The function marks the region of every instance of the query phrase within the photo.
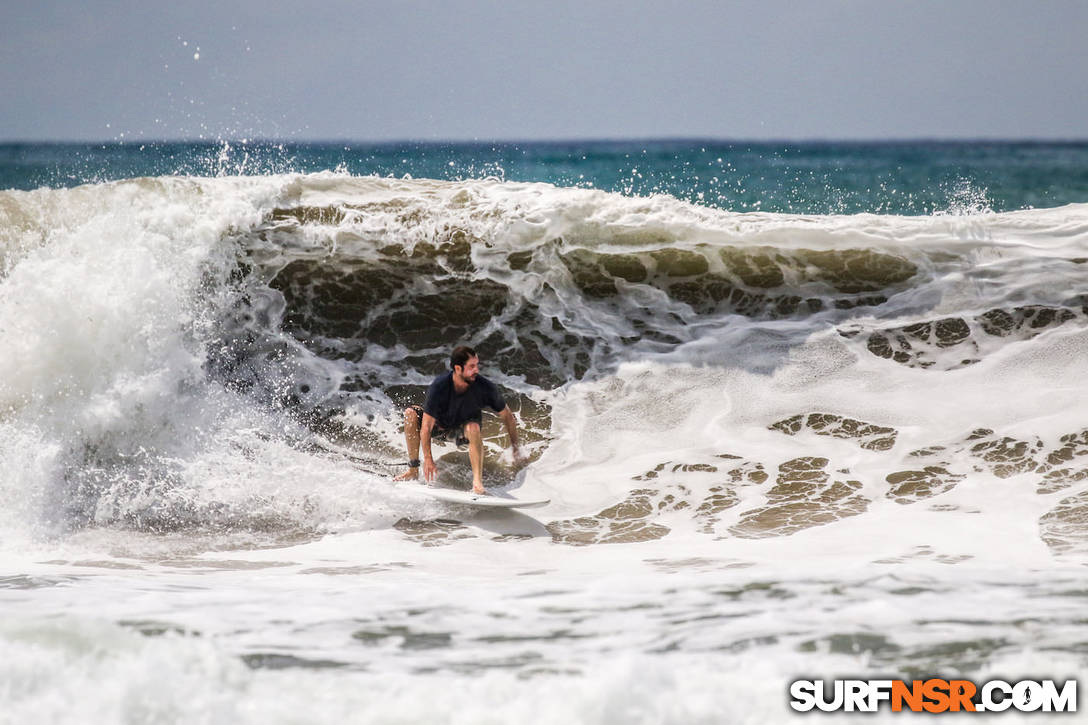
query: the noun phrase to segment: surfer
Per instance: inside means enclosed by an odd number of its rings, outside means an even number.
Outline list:
[[[436,377],[429,387],[424,406],[410,406],[404,410],[405,437],[409,458],[409,470],[393,479],[399,481],[417,479],[420,465],[419,449],[422,442],[424,478],[432,482],[437,476],[437,468],[431,453],[431,438],[454,439],[458,445],[468,444],[473,475],[473,492],[479,494],[485,493],[482,480],[483,448],[481,429],[482,410],[486,406],[495,411],[504,423],[509,437],[515,462],[521,460],[515,419],[497,386],[479,374],[479,358],[472,348],[461,345],[452,350],[450,361],[450,371]]]

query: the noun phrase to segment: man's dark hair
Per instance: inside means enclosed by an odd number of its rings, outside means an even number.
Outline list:
[[[455,347],[451,354],[450,361],[450,369],[452,370],[458,366],[463,368],[470,359],[477,356],[475,350],[468,346],[462,345]]]

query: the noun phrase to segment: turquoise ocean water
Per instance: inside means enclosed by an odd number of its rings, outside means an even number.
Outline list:
[[[281,143],[255,142],[110,144],[0,144],[0,189],[28,189],[40,186],[60,187],[143,176],[303,173],[338,169],[350,174],[454,180],[491,177],[607,190],[628,195],[666,194],[691,202],[727,210],[825,214],[881,213],[917,215],[949,210],[986,208],[996,211],[1058,206],[1088,200],[1088,143],[992,142],[761,143],[677,140],[673,141],[636,141],[425,144]]]

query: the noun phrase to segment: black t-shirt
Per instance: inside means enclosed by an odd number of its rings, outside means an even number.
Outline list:
[[[487,406],[500,413],[506,406],[503,396],[496,385],[479,374],[461,395],[456,392],[452,377],[452,370],[436,377],[429,387],[423,411],[435,418],[440,428],[454,428],[470,421],[481,422],[483,406]]]

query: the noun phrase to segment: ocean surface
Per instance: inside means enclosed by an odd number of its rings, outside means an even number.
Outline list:
[[[1075,679],[1088,669],[1088,143],[739,143],[699,141],[491,144],[275,144],[240,140],[213,144],[0,144],[0,711],[0,722],[215,723],[775,723],[793,720],[787,686],[797,678]],[[390,480],[403,469],[402,407],[419,402],[457,343],[471,343],[516,414],[530,463],[514,464],[498,420],[485,416],[486,484],[495,493],[551,500],[543,509],[488,513],[438,502]],[[438,445],[439,484],[469,487],[468,453]],[[1000,722],[1070,722],[1069,716],[1003,713]],[[917,720],[886,710],[867,722]]]

